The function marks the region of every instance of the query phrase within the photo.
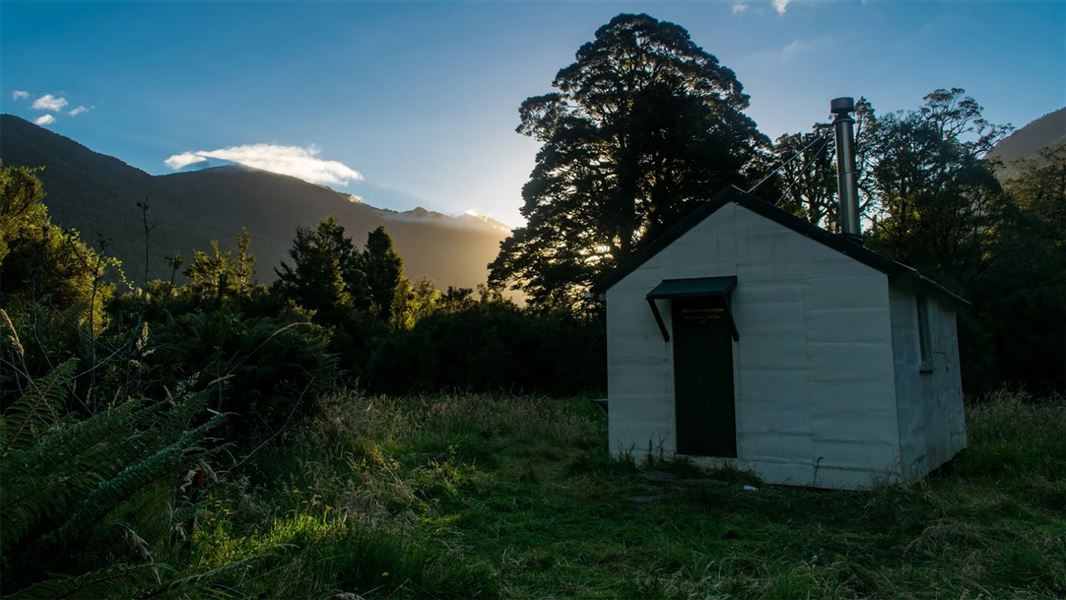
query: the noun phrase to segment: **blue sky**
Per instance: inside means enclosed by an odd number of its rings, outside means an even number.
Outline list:
[[[938,87],[963,87],[982,104],[990,121],[1021,125],[1066,104],[1066,2],[777,2],[651,3],[321,3],[207,2],[118,4],[114,3],[0,3],[0,109],[33,120],[51,115],[50,129],[154,174],[173,172],[164,161],[177,155],[249,160],[304,172],[377,205],[402,210],[419,205],[451,214],[471,210],[519,225],[520,190],[532,167],[537,144],[515,132],[518,105],[527,97],[549,91],[552,78],[601,25],[620,12],[644,12],[687,28],[696,42],[734,70],[751,98],[749,113],[769,136],[800,130],[826,116],[830,97],[866,95],[880,112],[917,107],[923,95]]]

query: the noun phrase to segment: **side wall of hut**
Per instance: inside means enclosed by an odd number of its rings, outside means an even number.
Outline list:
[[[738,454],[736,466],[754,471],[767,482],[835,488],[859,488],[899,479],[900,452],[894,376],[888,282],[884,274],[736,204],[727,204],[607,290],[608,367],[610,449],[617,454],[672,456],[676,449],[672,344],[663,340],[644,296],[664,279],[736,275],[738,281],[731,300],[740,340],[733,345]],[[660,301],[660,310],[670,331],[669,302]]]
[[[927,369],[922,369],[919,335],[918,300],[914,289],[893,285],[891,291],[891,310],[895,379],[903,472],[903,477],[908,480],[920,478],[949,460],[967,446],[955,309],[950,303],[936,296],[927,296],[930,358]]]

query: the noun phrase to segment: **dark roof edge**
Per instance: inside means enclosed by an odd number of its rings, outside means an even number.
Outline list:
[[[591,291],[596,294],[603,293],[726,204],[733,202],[852,258],[893,278],[899,277],[912,280],[919,285],[929,288],[955,302],[970,304],[967,300],[957,295],[938,283],[926,277],[915,269],[877,253],[847,238],[830,232],[759,199],[734,186],[729,186],[714,196],[711,201],[693,211],[627,260],[615,270],[594,284]]]
[[[613,271],[595,283],[592,288],[592,293],[603,293],[668,246],[727,203],[733,200],[734,193],[741,191],[734,186],[729,186],[718,193],[707,203],[695,209],[627,259]]]

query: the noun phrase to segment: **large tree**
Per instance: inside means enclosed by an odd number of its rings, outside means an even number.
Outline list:
[[[782,193],[776,204],[781,208],[824,228],[834,230],[838,224],[836,199],[837,189],[837,179],[832,157],[833,147],[831,127],[821,124],[816,124],[812,133],[783,134],[775,142],[774,151],[781,164],[778,176]]]
[[[856,106],[856,139],[860,213],[866,243],[886,255],[916,267],[960,289],[984,267],[996,225],[1003,221],[1008,201],[985,155],[1010,128],[992,124],[983,118],[980,105],[958,88],[936,90],[925,96],[925,103],[917,109],[878,116],[869,102],[861,98]],[[837,186],[831,123],[816,123],[810,133],[782,135],[775,145],[776,160],[781,164],[777,185],[783,190],[776,200],[779,206],[832,231],[838,224]]]
[[[947,283],[962,288],[985,268],[996,225],[1003,220],[1008,201],[985,155],[1010,128],[991,124],[983,118],[981,107],[960,88],[936,90],[925,97],[925,103],[918,110],[892,114],[871,120],[867,152],[871,156],[864,178],[864,186],[873,197],[869,216],[871,227],[867,242],[876,249]]]
[[[524,290],[533,308],[575,308],[590,284],[727,184],[747,185],[768,141],[743,112],[749,101],[733,72],[693,42],[684,28],[643,15],[621,14],[595,32],[595,40],[580,47],[575,62],[559,71],[553,83],[555,92],[527,99],[521,106],[519,131],[542,142],[531,177],[523,189],[525,225],[501,244],[501,253],[491,265],[490,282]]]

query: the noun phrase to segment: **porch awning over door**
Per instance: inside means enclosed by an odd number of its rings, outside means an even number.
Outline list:
[[[670,300],[682,298],[707,298],[721,303],[729,322],[734,341],[740,339],[732,316],[729,295],[736,285],[738,279],[734,276],[723,277],[714,277],[664,280],[647,294],[646,299],[650,306],[658,326],[665,342],[670,340],[669,335],[656,302],[658,300]]]

